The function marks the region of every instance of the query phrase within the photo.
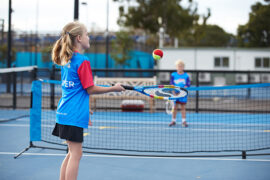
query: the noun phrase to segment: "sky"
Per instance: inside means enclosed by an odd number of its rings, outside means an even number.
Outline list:
[[[65,24],[73,20],[74,6],[74,0],[12,0],[12,7],[14,11],[12,15],[12,20],[13,28],[18,32],[35,32],[36,30],[42,33],[59,33]],[[236,35],[238,25],[247,23],[251,10],[251,6],[257,2],[265,2],[262,0],[195,0],[198,5],[198,14],[207,14],[207,8],[211,8],[211,16],[208,21],[208,24],[215,24],[223,28],[227,32]],[[79,20],[85,24],[90,31],[105,31],[107,24],[107,0],[80,0],[80,9]],[[115,31],[119,30],[119,26],[117,25],[118,9],[119,3],[108,0],[109,4],[108,27],[110,31]],[[0,19],[4,19],[5,23],[5,30],[7,30],[8,24],[8,0],[0,0]],[[183,0],[183,5],[187,4],[187,0]],[[81,2],[87,2],[87,5],[82,5]]]

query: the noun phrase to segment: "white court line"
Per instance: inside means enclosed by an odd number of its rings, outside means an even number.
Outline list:
[[[193,157],[195,158],[189,157],[157,157],[133,156],[111,155],[107,155],[89,154],[83,154],[84,157],[89,157],[114,158],[125,158],[144,159],[167,159],[167,160],[171,159],[175,159],[180,160],[178,159],[193,160],[200,160],[219,161],[243,161],[260,162],[270,162],[270,159],[241,159],[223,158],[199,158]],[[51,153],[24,153],[21,155],[36,156],[66,156],[66,154],[59,153],[55,154]],[[19,152],[0,152],[0,155],[15,155],[19,154]],[[239,156],[240,158],[240,155]]]
[[[168,122],[149,121],[132,121],[134,120],[128,121],[119,121],[115,120],[110,121],[95,119],[94,119],[90,121],[92,121],[92,123],[113,123],[117,124],[117,123],[121,124],[125,123],[132,124],[152,124],[156,125],[163,124],[168,124]],[[250,123],[252,124],[246,123],[241,123],[237,124],[231,123],[214,123],[192,122],[188,122],[188,124],[195,125],[210,125],[214,126],[218,125],[229,126],[242,126],[240,127],[247,126],[265,126],[270,126],[270,124],[262,124]]]
[[[120,127],[114,126],[116,127],[109,127],[104,129],[106,129],[113,130],[111,129],[117,130],[121,129],[128,130],[139,130],[144,129],[161,131],[163,130],[178,131],[176,130],[187,131],[200,131],[217,132],[241,132],[260,133],[268,133],[268,130],[259,130],[241,129],[218,129],[196,128],[184,128],[186,129],[180,128],[173,128],[167,127],[162,128],[148,127]],[[28,127],[31,125],[23,124],[0,124],[0,127]],[[103,126],[89,126],[88,130],[89,129],[99,129]],[[47,127],[52,128],[56,125],[43,125],[41,126],[46,128]]]
[[[245,127],[243,126],[252,127],[256,127],[254,126],[263,127],[270,126],[270,124],[257,124],[253,123],[249,124],[245,123],[240,124],[220,123],[206,123],[194,122],[190,122],[187,124],[194,125],[199,125],[216,126],[229,126],[231,127],[236,126]],[[168,122],[164,122],[150,121],[107,121],[94,119],[93,121],[92,119],[92,123],[104,123],[121,124],[125,124],[123,123],[130,124],[141,124],[158,125],[163,125],[168,124]],[[28,117],[25,117],[14,120],[14,121],[23,122],[30,122],[30,118]],[[42,122],[51,122],[51,121],[55,122],[55,120],[43,119],[42,118]]]
[[[27,124],[0,124],[0,127],[28,127],[31,125]]]

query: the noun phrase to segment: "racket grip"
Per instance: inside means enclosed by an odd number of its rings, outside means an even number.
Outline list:
[[[134,90],[134,87],[132,86],[120,85],[127,90]]]
[[[133,86],[121,85],[125,90],[134,90],[134,87]],[[115,84],[112,84],[113,87]]]

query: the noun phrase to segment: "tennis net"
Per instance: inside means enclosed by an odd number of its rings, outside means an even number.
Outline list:
[[[0,122],[16,120],[17,119],[25,117],[29,117],[29,113],[31,89],[31,84],[35,77],[36,72],[37,68],[36,66],[28,66],[26,67],[1,68],[0,69]]]
[[[181,115],[180,110],[177,116],[177,125],[173,127],[168,126],[171,120],[172,116],[167,114],[164,100],[154,100],[152,108],[149,100],[141,98],[139,94],[129,95],[125,95],[128,92],[99,95],[93,95],[92,98],[96,97],[92,107],[93,115],[90,116],[93,125],[84,130],[84,141],[83,146],[85,151],[98,152],[118,152],[130,154],[143,153],[162,153],[184,153],[207,152],[246,151],[250,151],[266,149],[270,149],[270,84],[253,84],[249,85],[244,85],[217,87],[193,87],[189,89],[186,118],[188,125],[187,129],[181,126]],[[62,146],[66,146],[65,141],[51,135],[55,122],[56,112],[55,107],[61,96],[61,83],[58,81],[34,81],[32,86],[33,100],[31,112],[31,126],[30,141],[41,141]],[[125,106],[124,101],[128,101],[129,106]]]

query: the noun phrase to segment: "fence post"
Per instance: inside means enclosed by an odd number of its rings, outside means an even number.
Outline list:
[[[247,90],[247,98],[249,99],[251,96],[251,90],[249,87]],[[249,70],[248,73],[248,84],[251,84],[251,75]]]
[[[199,92],[197,89],[196,93],[196,97],[195,112],[198,113],[199,111]],[[196,71],[196,87],[200,86],[199,85],[199,73],[200,72]]]
[[[17,103],[17,90],[16,85],[17,81],[16,83],[17,78],[16,74],[18,73],[14,72],[12,73],[13,75],[13,109],[16,109]]]
[[[37,79],[37,67],[34,67],[33,71],[32,69],[32,77],[31,82]]]

